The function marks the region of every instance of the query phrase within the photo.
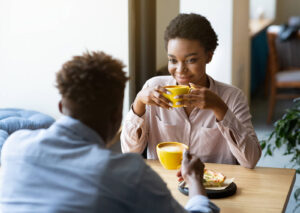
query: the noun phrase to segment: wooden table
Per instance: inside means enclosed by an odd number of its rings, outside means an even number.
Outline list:
[[[236,165],[206,163],[205,166],[210,169],[221,172],[229,178],[235,177],[234,183],[235,182],[237,186],[237,190],[236,194],[230,197],[219,199],[212,199],[213,202],[220,207],[222,213],[228,212],[229,213],[244,213],[248,212],[251,213],[284,212],[290,196],[295,181],[296,169],[274,168],[258,167],[254,169],[249,169]],[[182,194],[178,191],[178,184],[175,170],[165,170],[160,164],[158,160],[146,160],[146,162],[152,169],[156,171],[167,184],[167,185],[175,199],[183,206],[187,203],[189,197]]]

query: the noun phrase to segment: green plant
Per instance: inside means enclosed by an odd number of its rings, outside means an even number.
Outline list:
[[[297,173],[300,174],[300,149],[299,151],[300,145],[300,98],[294,99],[294,104],[291,108],[286,110],[286,111],[282,118],[275,122],[274,126],[275,128],[267,139],[260,142],[263,150],[266,149],[265,156],[268,155],[272,156],[274,151],[281,148],[281,147],[285,148],[284,151],[284,155],[291,155],[290,163],[292,168],[295,168]],[[297,203],[300,201],[300,188],[297,188],[294,194],[294,197]],[[298,204],[295,209],[296,210],[300,205]]]

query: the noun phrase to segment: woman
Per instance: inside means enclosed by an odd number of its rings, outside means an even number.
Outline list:
[[[191,151],[199,156],[203,162],[238,164],[248,168],[254,168],[261,155],[261,149],[252,125],[247,101],[240,89],[217,81],[206,74],[206,65],[211,61],[217,45],[217,35],[206,18],[196,14],[180,14],[170,22],[166,29],[164,38],[168,56],[168,69],[171,76],[161,76],[152,78],[146,82],[143,88],[138,94],[124,123],[121,138],[122,152],[142,152],[147,146],[147,157],[151,159],[157,159],[155,147],[159,142],[168,141],[179,141],[189,146]],[[177,96],[184,99],[179,103],[186,107],[172,108],[169,101],[161,94],[167,92],[162,86],[177,85],[189,85],[193,88],[189,94]]]

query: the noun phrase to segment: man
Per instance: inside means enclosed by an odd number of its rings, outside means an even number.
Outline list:
[[[171,195],[162,179],[148,166],[144,162],[141,156],[134,154],[124,154],[114,153],[106,148],[109,144],[119,127],[122,116],[122,106],[124,89],[127,78],[122,70],[124,66],[121,62],[102,52],[88,52],[80,56],[76,56],[71,60],[65,63],[62,68],[57,74],[57,87],[62,97],[58,107],[64,116],[46,130],[23,130],[15,133],[6,141],[2,153],[2,173],[0,191],[2,212],[28,212],[32,213],[61,212],[78,212],[82,213],[97,212],[183,212],[187,211],[177,203]],[[198,158],[186,152],[184,156],[182,170],[178,174],[180,179],[184,178],[190,186],[190,200],[186,208],[191,211],[206,212],[218,212],[218,208],[207,199],[202,183],[204,165]]]

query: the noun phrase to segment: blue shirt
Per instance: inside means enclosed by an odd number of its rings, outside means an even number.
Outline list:
[[[70,117],[64,116],[47,129],[37,130],[21,130],[11,135],[5,143],[2,151],[1,162],[2,160],[0,193],[1,213],[11,212],[15,213],[22,212],[38,213],[57,212],[61,213],[66,212],[78,213],[101,212],[180,212],[186,211],[171,195],[164,182],[150,167],[146,165],[141,156],[137,154],[123,154],[115,153],[105,148],[105,144],[99,135],[93,130],[79,121]],[[204,196],[194,196],[186,206],[187,210],[202,212],[216,212],[220,210]]]

